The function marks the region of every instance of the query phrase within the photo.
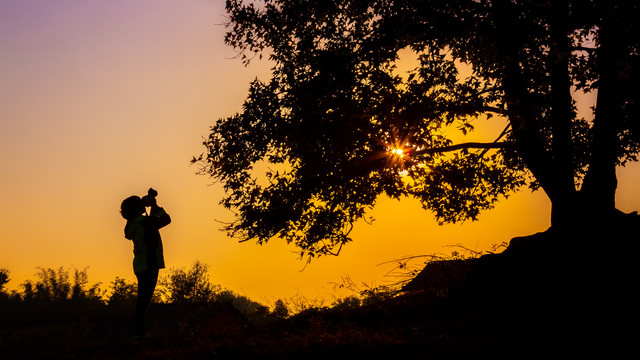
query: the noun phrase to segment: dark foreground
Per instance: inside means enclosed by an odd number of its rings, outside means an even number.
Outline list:
[[[2,350],[0,358],[16,359],[195,359],[258,358],[291,359],[372,358],[401,358],[412,355],[439,359],[486,358],[574,358],[587,355],[614,358],[623,353],[636,341],[635,329],[638,324],[627,321],[613,308],[595,312],[585,308],[567,309],[530,308],[517,310],[508,304],[496,303],[491,306],[458,305],[438,300],[427,301],[423,294],[414,294],[355,309],[308,311],[295,317],[257,326],[244,323],[227,314],[190,320],[170,319],[171,325],[156,321],[150,339],[134,340],[130,335],[129,323],[125,320],[97,319],[32,325],[2,330]]]
[[[87,318],[64,322],[33,323],[0,327],[0,359],[248,359],[255,358],[286,359],[387,358],[400,359],[412,356],[428,359],[498,358],[523,359],[567,359],[583,357],[622,358],[637,342],[637,303],[634,296],[637,283],[634,254],[627,254],[618,258],[590,258],[591,250],[574,252],[576,261],[529,249],[530,243],[548,241],[549,234],[540,234],[516,241],[517,245],[504,253],[467,261],[463,264],[447,263],[425,268],[420,281],[414,282],[405,293],[363,306],[308,310],[287,319],[257,322],[248,320],[227,304],[181,305],[154,305],[150,310],[151,338],[133,340],[129,320],[122,317]],[[517,247],[527,248],[522,253]]]

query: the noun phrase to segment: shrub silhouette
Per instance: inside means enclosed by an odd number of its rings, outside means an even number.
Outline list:
[[[63,321],[100,316],[106,312],[106,305],[103,299],[104,292],[100,288],[100,283],[89,285],[87,272],[87,268],[81,270],[75,269],[72,275],[70,271],[62,267],[58,269],[39,267],[36,276],[36,280],[28,280],[21,284],[22,291],[14,291],[10,294],[3,294],[0,315],[2,324],[16,324],[39,323],[54,321]],[[8,275],[8,270],[2,273]]]
[[[9,270],[2,268],[0,268],[0,293],[4,292],[4,287],[9,281],[10,280],[9,275]]]
[[[276,303],[276,307],[272,313],[268,307],[230,290],[224,289],[219,285],[211,283],[209,276],[209,266],[199,261],[195,261],[190,269],[178,268],[168,268],[168,274],[159,281],[158,293],[155,302],[163,302],[169,304],[206,304],[210,305],[219,304],[230,304],[252,323],[257,324],[288,317],[289,311],[284,303],[280,304]]]
[[[107,302],[109,306],[119,306],[123,304],[131,303],[135,302],[137,294],[137,288],[135,284],[117,276],[111,284],[111,294],[108,299]]]
[[[9,280],[9,270],[0,269],[0,339],[1,357],[37,358],[41,354],[70,354],[76,351],[111,351],[111,345],[130,341],[137,289],[136,284],[118,276],[103,291],[98,284],[90,284],[87,269],[38,267],[35,278],[24,281],[18,290],[8,292],[5,285]],[[275,330],[286,323],[274,322],[292,317],[286,301],[278,300],[271,309],[264,305],[212,283],[209,278],[209,267],[197,260],[190,268],[168,270],[150,308],[150,329],[154,337],[168,343],[179,341],[184,342],[218,339],[226,341],[244,339],[265,324],[273,322]]]
[[[220,285],[212,285],[209,280],[208,269],[208,265],[197,261],[187,270],[180,268],[172,268],[168,270],[169,274],[160,281],[161,288],[160,291],[168,303],[206,303],[214,300],[215,295],[221,291]]]
[[[28,280],[23,283],[23,299],[28,302],[32,301],[42,303],[61,303],[67,300],[84,300],[98,302],[102,302],[102,298],[103,292],[100,288],[100,282],[89,287],[87,271],[87,268],[81,270],[75,269],[72,283],[69,271],[60,266],[57,271],[51,268],[45,268],[39,267],[37,275],[38,279],[35,281]]]
[[[351,295],[343,298],[340,298],[336,300],[332,303],[333,308],[337,310],[345,310],[352,309],[360,307],[362,303],[361,299],[356,296]]]
[[[274,305],[274,308],[272,312],[272,316],[276,319],[285,319],[289,317],[290,313],[288,308],[284,301],[280,299],[277,299]]]

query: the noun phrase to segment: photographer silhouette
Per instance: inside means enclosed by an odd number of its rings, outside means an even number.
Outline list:
[[[121,203],[121,214],[127,221],[124,229],[125,237],[134,243],[134,251],[133,269],[138,281],[138,292],[135,316],[135,335],[137,339],[144,336],[146,310],[150,302],[157,283],[159,270],[165,267],[163,253],[163,249],[159,229],[169,224],[172,220],[162,207],[158,206],[156,201],[157,191],[150,187],[146,196],[130,196]],[[149,214],[146,213],[146,207],[150,208]]]

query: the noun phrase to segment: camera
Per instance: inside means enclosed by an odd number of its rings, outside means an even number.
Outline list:
[[[152,205],[152,201],[158,194],[158,192],[152,188],[149,188],[147,195],[144,195],[141,199],[145,207],[148,207]]]

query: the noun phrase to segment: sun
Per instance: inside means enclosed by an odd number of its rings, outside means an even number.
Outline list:
[[[387,147],[387,155],[388,159],[387,162],[386,167],[397,168],[402,176],[407,175],[407,166],[414,165],[414,160],[411,156],[414,150],[414,146],[407,142],[398,143],[400,142],[394,144]]]
[[[404,155],[404,150],[401,148],[392,148],[391,151],[392,154],[398,156],[402,158]]]

